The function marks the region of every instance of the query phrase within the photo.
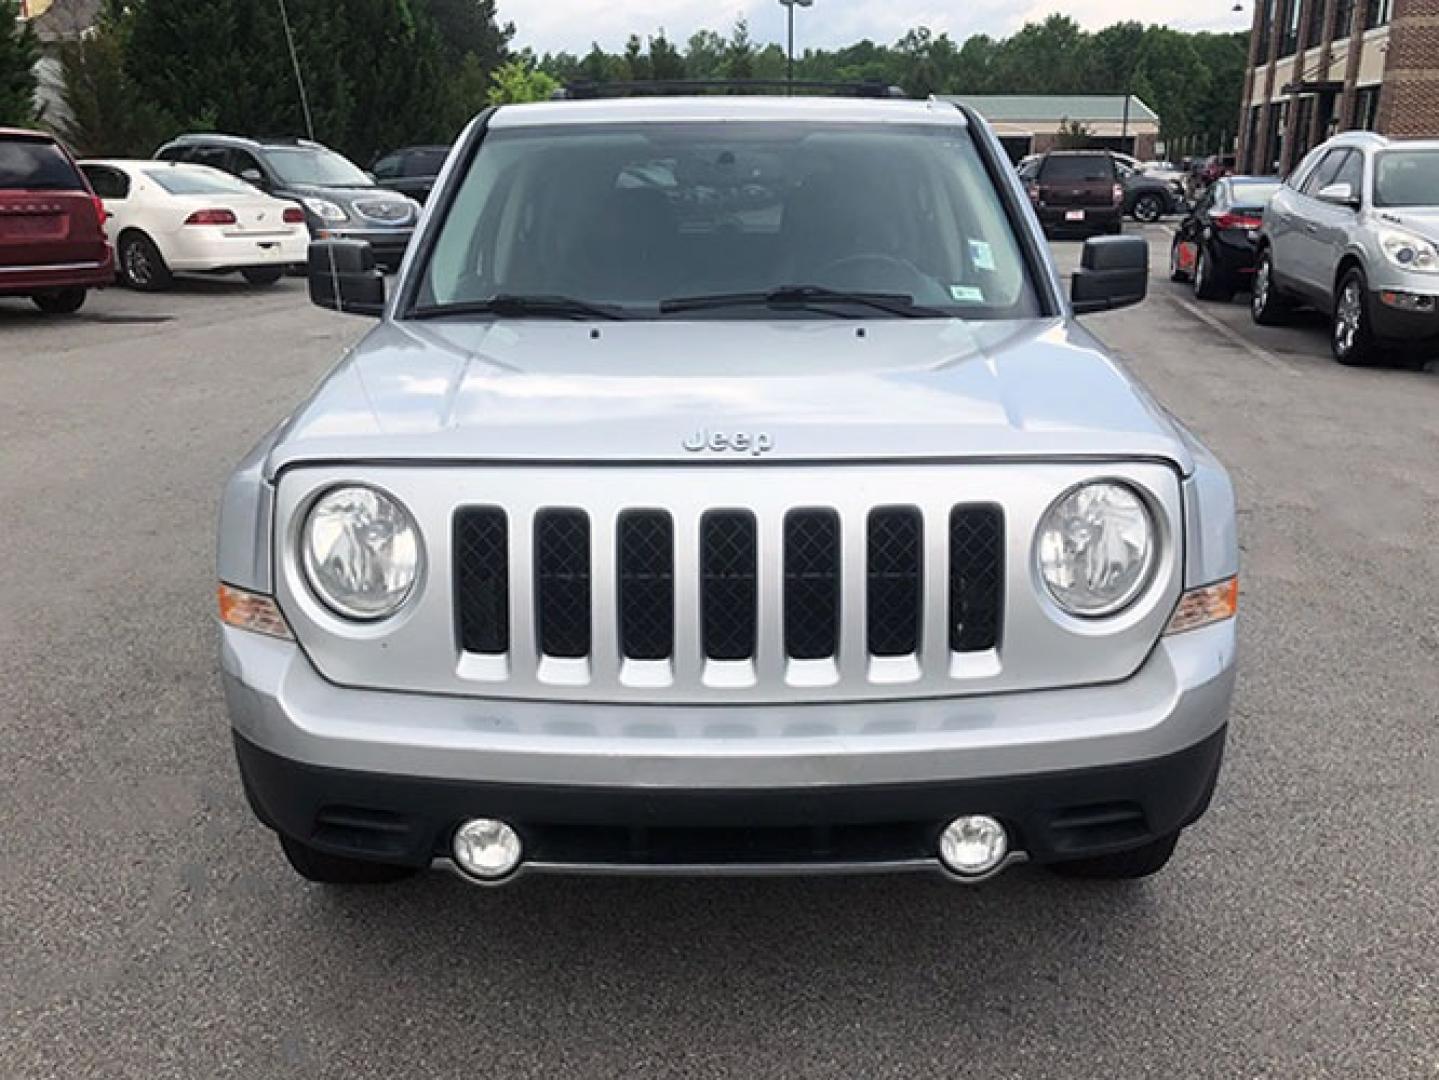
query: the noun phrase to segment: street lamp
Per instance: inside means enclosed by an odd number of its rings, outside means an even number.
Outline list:
[[[788,55],[787,80],[791,88],[794,81],[795,41],[795,10],[796,6],[807,8],[813,6],[814,0],[778,0],[787,9],[788,31]]]

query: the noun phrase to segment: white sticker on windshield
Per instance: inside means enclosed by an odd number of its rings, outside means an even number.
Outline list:
[[[949,290],[953,299],[960,303],[977,303],[982,304],[986,301],[982,289],[975,287],[959,285],[952,285]]]
[[[985,241],[970,239],[969,246],[971,260],[976,269],[983,271],[992,271],[996,269],[991,245]]]

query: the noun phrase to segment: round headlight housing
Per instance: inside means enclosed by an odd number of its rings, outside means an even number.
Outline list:
[[[422,555],[418,531],[408,511],[394,498],[368,486],[350,485],[332,489],[316,500],[308,512],[301,538],[301,553],[305,576],[316,596],[336,614],[355,621],[373,621],[391,616],[401,608],[413,590],[420,571]]]
[[[1088,618],[1100,618],[1117,614],[1132,604],[1149,584],[1156,556],[1155,526],[1149,508],[1139,494],[1127,485],[1109,480],[1079,485],[1056,500],[1045,515],[1037,536],[1036,555],[1039,572],[1052,598],[1068,614]]]

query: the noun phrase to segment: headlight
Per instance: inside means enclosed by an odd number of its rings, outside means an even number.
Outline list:
[[[343,618],[367,621],[381,619],[395,613],[411,594],[422,560],[418,532],[409,513],[398,502],[373,488],[347,485],[327,492],[310,508],[301,539],[302,559],[306,578],[318,598]]]
[[[1154,525],[1144,501],[1131,488],[1114,482],[1094,482],[1071,490],[1053,504],[1042,521],[1036,542],[1036,558],[1041,575],[1054,600],[1068,613],[1086,618],[1114,615],[1132,603],[1148,584],[1155,559]]]
[[[1408,233],[1395,230],[1383,230],[1379,237],[1384,253],[1391,262],[1404,270],[1422,273],[1439,273],[1439,252],[1433,243]]]
[[[348,220],[348,216],[344,209],[332,201],[315,197],[304,197],[303,202],[310,211],[323,220],[331,222],[343,222]]]

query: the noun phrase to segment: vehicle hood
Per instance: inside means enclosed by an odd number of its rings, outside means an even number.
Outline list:
[[[381,186],[328,186],[312,184],[300,184],[286,183],[285,190],[300,196],[315,196],[349,204],[356,200],[373,201],[406,201],[399,194]]]
[[[1385,223],[1399,226],[1432,241],[1439,241],[1439,207],[1422,207],[1418,208],[1405,208],[1383,209],[1378,211],[1378,217]]]
[[[291,464],[324,461],[726,462],[842,460],[936,460],[1085,457],[1166,459],[1187,473],[1193,465],[1186,444],[1163,410],[1076,323],[1051,319],[976,323],[954,320],[633,322],[600,324],[531,320],[382,323],[346,356],[286,424],[271,454],[270,475]]]

